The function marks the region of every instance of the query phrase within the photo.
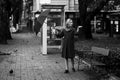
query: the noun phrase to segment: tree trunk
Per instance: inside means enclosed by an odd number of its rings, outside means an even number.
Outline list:
[[[79,38],[83,38],[90,39],[92,38],[91,27],[90,23],[91,19],[90,21],[90,16],[88,15],[87,8],[88,4],[87,6],[87,0],[83,0],[79,1],[79,10],[80,20],[79,18],[80,22],[81,27],[82,25],[82,30],[79,31]],[[82,36],[81,37],[81,35],[82,35]]]
[[[7,44],[7,39],[5,35],[5,28],[2,26],[4,26],[2,20],[0,18],[0,44]]]
[[[79,38],[81,38],[92,39],[93,37],[92,38],[91,25],[91,17],[89,15],[85,14],[83,14],[82,16],[81,14],[80,21],[82,27],[83,25],[82,30],[80,30],[79,34]],[[82,36],[81,37],[81,35],[82,35]]]
[[[9,40],[13,39],[12,38],[10,31],[9,27],[10,29],[9,25],[10,26],[8,22],[7,21],[5,26],[6,30],[5,28],[6,34],[6,38]]]
[[[6,31],[4,25],[5,27],[5,23],[4,14],[5,16],[4,12],[5,12],[2,6],[0,4],[0,13],[1,11],[0,16],[0,44],[7,44]]]
[[[10,39],[12,39],[9,27],[9,19],[7,11],[6,11],[2,9],[1,11],[0,18],[0,44],[7,44],[7,40]]]
[[[85,38],[88,39],[92,39],[93,37],[92,36],[91,27],[91,23],[90,25],[91,20],[86,20],[85,23],[84,28],[85,34]]]
[[[7,40],[12,39],[11,32],[10,34],[10,30],[9,27],[10,29],[9,18],[9,12],[7,11],[5,11],[4,16],[4,20],[5,26],[4,24],[5,31],[5,35],[7,39]]]

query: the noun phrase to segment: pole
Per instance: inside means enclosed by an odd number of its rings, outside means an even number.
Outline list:
[[[46,18],[43,24],[42,29],[42,33],[43,31],[42,36],[42,54],[47,54],[47,18]]]
[[[94,16],[94,30],[96,34],[96,26],[97,28],[96,24],[97,24],[96,16]]]

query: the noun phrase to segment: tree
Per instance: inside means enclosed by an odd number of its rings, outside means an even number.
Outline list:
[[[16,0],[16,4],[12,3],[13,4],[11,8],[12,8],[13,11],[10,11],[13,13],[11,13],[13,16],[13,25],[16,29],[16,23],[17,25],[20,21],[22,15],[23,5],[23,1],[21,0]]]
[[[114,1],[114,5],[120,5],[120,0],[112,0]]]
[[[80,25],[83,26],[83,31],[86,39],[92,39],[93,37],[92,38],[91,27],[91,21],[94,17],[94,16],[100,12],[102,10],[100,9],[104,9],[102,8],[107,4],[109,0],[78,0],[79,5],[79,9],[80,21]],[[80,33],[79,36],[81,36]]]
[[[0,43],[2,43],[6,44],[8,39],[12,39],[9,28],[9,17],[14,14],[16,14],[14,13],[19,11],[17,11],[19,8],[21,10],[22,7],[21,7],[23,3],[22,4],[22,0],[0,0],[0,13],[1,11],[0,16]],[[18,15],[15,16],[19,16],[18,13],[15,13]],[[19,13],[21,13],[21,12],[20,10]]]
[[[4,6],[5,2],[4,0],[0,0],[0,42],[3,43],[7,43],[7,41],[5,40],[7,40],[5,36],[4,37],[5,33],[5,28],[3,26],[5,25],[4,21],[5,22],[4,18],[5,14],[4,15],[5,11],[4,8],[5,10],[5,4]]]
[[[27,0],[26,3],[25,8],[25,12],[26,12],[28,16],[26,18],[27,23],[27,27],[31,32],[32,30],[32,23],[33,25],[32,20],[32,14],[33,4],[33,0]]]

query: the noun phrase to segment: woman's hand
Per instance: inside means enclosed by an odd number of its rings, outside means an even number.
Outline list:
[[[56,29],[55,30],[55,34],[59,34],[61,31],[62,30]]]
[[[83,27],[82,26],[78,26],[77,28],[77,32],[79,32],[79,29]]]

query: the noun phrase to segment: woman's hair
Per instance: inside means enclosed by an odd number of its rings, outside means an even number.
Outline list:
[[[73,20],[69,18],[66,20],[66,24],[69,24],[70,20],[71,21]]]
[[[67,25],[71,22],[69,21],[73,22],[72,19],[68,18],[66,21],[66,26],[69,26]]]

